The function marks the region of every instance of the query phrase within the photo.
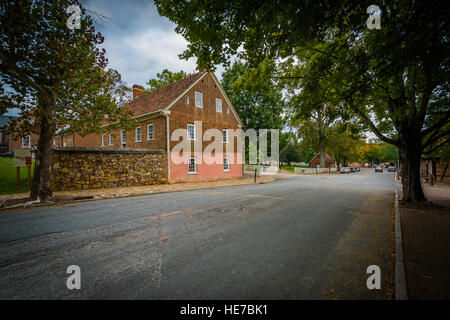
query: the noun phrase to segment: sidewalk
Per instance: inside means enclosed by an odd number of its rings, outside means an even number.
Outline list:
[[[58,191],[53,193],[53,202],[46,204],[34,204],[37,205],[45,205],[57,203],[66,203],[83,200],[89,200],[115,198],[153,194],[160,193],[201,189],[223,187],[228,186],[254,184],[254,177],[244,174],[244,178],[237,178],[199,182],[192,182],[168,184],[140,186],[83,190],[69,191]],[[9,206],[25,203],[29,201],[29,193],[23,193],[21,194],[0,195],[0,209]],[[257,184],[269,183],[275,181],[274,176],[261,176],[256,179]]]
[[[400,207],[401,222],[402,228],[406,278],[409,299],[450,299],[450,186],[438,185],[431,186],[427,184],[423,184],[425,194],[428,200],[433,202],[436,206],[432,206],[421,209],[404,207]]]

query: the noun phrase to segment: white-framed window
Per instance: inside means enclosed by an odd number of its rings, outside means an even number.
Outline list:
[[[228,143],[228,131],[227,129],[223,129],[222,131],[223,135],[223,141],[224,143]]]
[[[142,139],[141,134],[141,127],[136,127],[135,130],[135,142],[140,142],[142,141],[141,137]]]
[[[203,106],[203,97],[202,93],[198,92],[195,92],[195,106],[198,107],[202,108]]]
[[[60,147],[64,146],[63,145],[62,141],[60,141],[58,145]]]
[[[216,98],[216,112],[220,112],[221,114],[222,110],[222,100],[220,98]]]
[[[189,104],[189,97],[187,94],[185,97],[185,103],[188,104]]]
[[[101,146],[104,147],[106,143],[106,136],[107,135],[103,134],[101,136]]]
[[[195,125],[189,124],[187,126],[187,140],[195,140]]]
[[[147,140],[154,140],[154,124],[148,124],[147,127]]]
[[[29,136],[22,137],[22,148],[30,148],[30,136],[28,135]]]
[[[112,146],[113,144],[113,137],[112,133],[109,133],[109,145]]]
[[[229,115],[230,111],[230,107],[227,107],[227,112]]]
[[[230,171],[229,164],[229,157],[224,157],[224,171]]]
[[[121,130],[120,133],[121,148],[126,148],[126,132],[125,130]]]
[[[190,174],[197,173],[196,160],[196,158],[195,157],[191,157],[189,160],[188,167],[188,173]]]

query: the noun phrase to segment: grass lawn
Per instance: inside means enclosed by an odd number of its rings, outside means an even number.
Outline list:
[[[27,192],[31,189],[27,184],[27,167],[21,167],[20,172],[21,173],[20,184],[17,184],[16,179],[16,167],[13,166],[13,158],[0,158],[0,195],[18,193],[23,193]],[[31,171],[32,179],[34,170],[34,162],[33,160]]]
[[[304,168],[308,168],[308,166],[291,165],[291,167],[290,167],[286,165],[282,165],[281,168],[283,170],[289,172],[294,173],[294,169],[295,167]]]

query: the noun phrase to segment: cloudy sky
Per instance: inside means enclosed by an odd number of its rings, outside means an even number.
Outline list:
[[[88,10],[98,13],[107,17],[109,19],[100,19],[91,14],[96,22],[96,29],[105,36],[104,46],[106,49],[110,67],[118,70],[129,86],[136,84],[144,85],[152,77],[166,68],[172,71],[184,70],[189,73],[196,70],[196,59],[182,60],[177,57],[188,47],[185,39],[174,31],[175,25],[166,18],[159,15],[153,1],[137,0],[128,1],[112,0],[84,0],[83,3]],[[216,74],[220,77],[221,67]]]
[[[108,67],[118,70],[121,74],[124,81],[130,86],[137,84],[145,86],[147,81],[166,68],[172,71],[182,70],[188,73],[196,72],[196,60],[192,58],[187,61],[179,59],[178,55],[187,48],[187,41],[180,35],[175,32],[175,24],[158,14],[154,1],[148,0],[80,0],[88,11],[89,15],[93,17],[97,31],[101,32],[105,38],[103,46],[106,50],[109,63]],[[6,115],[18,115],[18,109],[9,109]],[[216,73],[220,80],[223,68],[218,66]],[[100,17],[95,14],[106,17]]]

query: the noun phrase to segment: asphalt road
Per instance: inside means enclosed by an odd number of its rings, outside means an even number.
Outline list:
[[[36,208],[0,212],[0,299],[137,299],[390,299],[393,294],[393,191],[398,187],[393,181],[394,173],[375,173],[371,170],[364,170],[360,173],[285,177],[273,183],[229,187],[76,203],[68,205]],[[382,289],[368,290],[366,284],[368,265],[378,265],[381,269]],[[68,290],[66,285],[68,265],[78,265],[81,270],[81,290]]]

